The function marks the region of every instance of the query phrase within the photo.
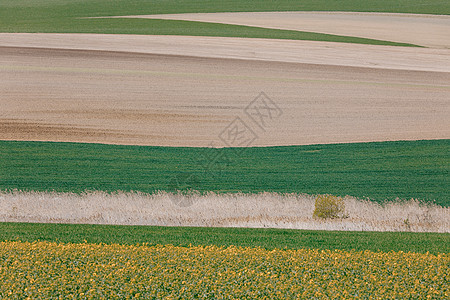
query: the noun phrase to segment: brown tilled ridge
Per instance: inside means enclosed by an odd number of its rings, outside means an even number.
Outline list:
[[[25,35],[6,46],[0,33],[0,140],[37,140],[168,146],[239,146],[227,137],[231,122],[237,118],[253,132],[251,143],[243,146],[266,146],[397,140],[441,139],[450,137],[448,116],[450,111],[450,72],[444,71],[449,61],[442,50],[418,48],[416,63],[411,48],[397,47],[374,47],[374,51],[380,55],[389,49],[404,49],[405,58],[394,63],[388,55],[384,67],[365,67],[363,53],[356,63],[345,66],[347,60],[327,64],[331,59],[329,50],[314,52],[315,43],[297,44],[306,45],[305,52],[289,55],[287,50],[275,58],[280,45],[294,45],[275,42],[273,47],[256,54],[247,52],[237,55],[241,46],[257,45],[266,46],[266,40],[224,39],[199,39],[213,44],[206,44],[211,49],[227,41],[231,42],[228,49],[222,49],[226,55],[209,52],[206,57],[202,57],[204,49],[196,44],[186,45],[199,40],[189,37],[173,38],[169,37],[108,37],[104,40],[99,35],[44,35],[50,41],[40,40],[41,35]],[[263,91],[283,112],[265,120],[264,128],[245,113],[245,109]],[[338,53],[344,55],[347,45],[335,45]],[[366,45],[358,45],[350,53],[358,53],[355,49],[370,50]],[[129,39],[137,43],[137,49],[132,44],[116,45]],[[166,45],[155,46],[149,41],[167,41]],[[392,64],[405,65],[405,70],[395,68]],[[179,40],[181,49],[171,47]],[[24,47],[11,45],[23,41]],[[145,53],[122,52],[128,49]],[[318,43],[322,50],[329,44]],[[71,43],[77,44],[79,49],[73,49]],[[51,49],[59,44],[62,49]],[[260,55],[257,59],[245,57]],[[320,64],[313,63],[323,58]],[[176,53],[184,49],[187,53]],[[209,57],[213,54],[221,57]],[[97,39],[98,44],[92,44]]]

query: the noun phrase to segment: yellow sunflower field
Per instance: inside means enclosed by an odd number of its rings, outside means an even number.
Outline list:
[[[49,242],[14,242],[0,242],[0,299],[179,299],[192,298],[215,299],[329,299],[363,298],[372,299],[450,299],[450,254],[426,254],[398,252],[382,252],[302,249],[298,250],[267,250],[263,248],[204,246],[181,247],[169,245],[149,245],[68,244]]]

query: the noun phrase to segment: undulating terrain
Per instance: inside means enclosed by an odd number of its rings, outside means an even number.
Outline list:
[[[123,299],[199,298],[280,299],[374,298],[449,299],[449,203],[450,139],[450,2],[426,0],[338,1],[320,0],[244,1],[44,0],[4,0],[0,2],[0,223],[0,298]],[[328,218],[317,217],[319,195],[336,202],[341,214]]]

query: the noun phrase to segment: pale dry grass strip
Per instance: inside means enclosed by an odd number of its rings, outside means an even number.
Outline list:
[[[137,192],[127,192],[107,193],[98,191],[79,194],[69,193],[5,191],[0,193],[0,221],[7,222],[79,223],[96,224],[138,225],[189,226],[279,228],[325,230],[371,231],[450,232],[450,209],[433,204],[425,204],[415,200],[391,202],[382,205],[374,202],[347,197],[344,198],[348,218],[336,220],[319,220],[312,217],[314,209],[314,196],[302,194],[261,193],[257,194],[223,194],[209,193],[202,195],[195,193],[187,195],[176,195],[164,192],[149,194]]]

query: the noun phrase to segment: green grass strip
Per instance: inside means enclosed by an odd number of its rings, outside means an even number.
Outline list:
[[[432,202],[449,207],[450,165],[450,140],[430,140],[319,145],[213,149],[205,148],[129,146],[75,143],[31,142],[0,141],[0,190],[9,190],[74,192],[78,193],[86,190],[119,191],[138,191],[150,193],[158,190],[193,189],[200,191],[257,193],[264,192],[323,194],[327,193],[343,196],[347,195],[379,201],[413,198]]]
[[[140,15],[151,14],[157,14],[225,12],[279,11],[339,11],[372,12],[411,13],[422,14],[441,14],[446,15],[450,14],[450,2],[440,0],[382,0],[372,1],[350,0],[279,0],[275,1],[269,0],[255,0],[251,1],[233,0],[222,1],[216,0],[119,0],[112,1],[107,0],[16,0],[1,0],[0,9],[6,14],[12,12],[11,18],[18,16],[38,19],[39,16],[45,16],[49,19],[42,22],[49,22],[50,18],[94,16]]]
[[[163,244],[161,245],[171,244],[176,246],[203,245],[261,247],[268,249],[300,249],[305,248],[334,250],[334,249],[362,251],[366,250],[387,252],[392,251],[398,251],[424,253],[429,252],[433,254],[450,253],[450,234],[438,233],[377,232],[314,231],[308,230],[233,228],[179,227],[135,226],[53,224],[12,223],[0,223],[0,241],[11,241],[16,240],[32,242],[37,240],[67,243],[84,243],[127,244],[131,245],[146,243],[150,245]]]
[[[304,32],[212,23],[168,20],[122,19],[79,19],[86,17],[179,13],[208,12],[280,11],[341,11],[392,12],[438,14],[450,14],[450,4],[444,1],[436,1],[424,0],[420,1],[410,0],[396,1],[392,0],[363,2],[355,0],[339,1],[301,1],[287,0],[274,2],[266,0],[254,1],[239,1],[235,0],[227,1],[195,1],[191,0],[179,1],[170,1],[120,0],[116,1],[102,0],[84,0],[76,1],[62,0],[58,1],[52,0],[17,1],[5,0],[0,2],[0,32],[88,33],[173,35],[214,36],[266,38],[325,41],[402,46],[414,46],[409,44],[350,37]]]
[[[364,44],[415,47],[421,47],[413,44],[386,41],[373,39],[309,32],[290,30],[283,30],[246,26],[203,22],[153,19],[143,19],[116,18],[112,19],[79,19],[61,23],[59,27],[54,27],[54,24],[45,24],[23,23],[19,26],[13,28],[7,28],[3,31],[12,32],[45,33],[85,33],[108,34],[127,34],[150,35],[176,35],[230,37],[253,38],[278,39],[323,41]]]

